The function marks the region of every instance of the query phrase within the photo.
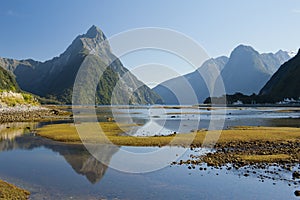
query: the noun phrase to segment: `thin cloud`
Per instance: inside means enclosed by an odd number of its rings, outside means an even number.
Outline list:
[[[300,14],[300,9],[294,9],[293,8],[292,13]]]
[[[16,12],[15,11],[10,9],[11,10],[7,10],[5,13],[6,16],[15,17],[19,17],[20,15]]]

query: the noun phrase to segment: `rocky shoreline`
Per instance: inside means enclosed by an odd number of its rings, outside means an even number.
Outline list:
[[[267,164],[276,163],[282,166],[287,166],[297,164],[300,162],[300,142],[294,142],[284,141],[280,142],[262,141],[250,141],[248,142],[231,142],[220,144],[216,144],[214,153],[209,153],[205,156],[197,158],[199,162],[204,162],[211,166],[221,166],[227,164],[231,164],[237,169],[244,166],[257,164],[263,167],[263,166]]]
[[[247,142],[243,141],[236,141],[218,144],[216,144],[213,151],[204,155],[198,156],[195,148],[191,146],[191,150],[195,150],[195,154],[191,154],[189,160],[181,160],[178,162],[173,162],[172,165],[186,165],[190,169],[194,169],[198,168],[202,171],[208,168],[219,170],[225,169],[225,170],[238,172],[239,176],[247,177],[248,176],[256,176],[262,183],[266,179],[273,180],[275,185],[278,180],[286,182],[290,186],[298,187],[300,184],[300,140],[294,141],[281,141],[276,142],[272,141],[251,141]],[[300,191],[299,189],[294,192],[295,196],[300,196]],[[289,174],[286,176],[281,174]]]
[[[267,168],[269,166],[278,166],[288,171],[293,171],[294,167],[300,164],[300,140],[292,142],[288,141],[277,142],[265,141],[252,141],[246,142],[242,141],[238,142],[236,141],[218,144],[216,144],[213,152],[205,154],[200,156],[195,154],[190,155],[190,159],[186,160],[181,160],[177,162],[172,163],[181,165],[185,164],[193,167],[196,165],[201,165],[204,163],[206,163],[208,167],[213,167],[218,168],[230,165],[229,170],[233,168],[238,169],[247,166],[254,166],[261,169]],[[299,168],[300,171],[300,165]]]
[[[36,121],[40,121],[52,119],[67,118],[69,118],[71,114],[68,112],[53,107],[33,106],[29,105],[17,105],[19,106],[9,107],[1,107],[0,110],[0,123],[13,122],[19,122]]]

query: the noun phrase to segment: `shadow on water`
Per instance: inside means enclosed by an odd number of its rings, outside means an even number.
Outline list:
[[[30,132],[30,130],[38,125],[35,123],[15,123],[13,124],[4,124],[0,125],[0,151],[2,152],[6,151],[19,150],[31,150],[42,147],[46,148],[58,153],[62,156],[73,169],[77,174],[83,175],[88,179],[90,183],[94,184],[100,181],[104,175],[108,167],[104,164],[99,161],[91,155],[85,147],[81,144],[65,144],[57,142],[44,138],[37,136]],[[97,145],[97,151],[100,152],[101,160],[105,163],[109,163],[112,156],[118,151],[118,147],[109,145]]]

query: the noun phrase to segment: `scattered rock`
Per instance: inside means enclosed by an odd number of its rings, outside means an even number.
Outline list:
[[[296,171],[295,172],[294,171],[292,175],[293,179],[300,179],[300,173]]]
[[[109,122],[113,122],[114,120],[115,119],[111,117],[107,117],[107,121]]]

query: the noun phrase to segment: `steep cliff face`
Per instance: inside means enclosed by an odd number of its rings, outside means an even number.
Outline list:
[[[78,36],[66,50],[61,55],[43,63],[30,60],[19,61],[10,59],[1,59],[0,64],[2,62],[6,69],[11,71],[15,74],[17,82],[23,90],[40,96],[58,100],[63,103],[72,103],[72,95],[74,82],[78,71],[87,58],[90,65],[86,73],[90,75],[90,80],[97,80],[97,83],[93,82],[93,84],[97,84],[96,97],[96,104],[153,104],[160,99],[158,95],[153,92],[125,68],[122,64],[119,59],[114,56],[107,41],[105,36],[101,30],[94,25],[84,34]],[[117,86],[120,94],[116,96],[112,97],[112,93]],[[102,77],[92,77],[96,74],[102,74]]]
[[[258,94],[260,90],[281,65],[282,64],[289,59],[288,53],[286,52],[280,51],[275,54],[271,53],[267,54],[260,54],[250,46],[241,45],[236,48],[232,52],[228,62],[224,68],[221,74],[224,82],[227,94],[233,94],[237,92],[240,92],[244,94],[250,95],[254,93]]]
[[[298,53],[294,58],[293,58],[281,66],[279,69],[271,78],[262,89],[260,92],[260,95],[268,96],[270,100],[275,101],[279,101],[284,99],[282,98],[291,98],[298,99],[300,96],[300,86],[299,88],[300,82],[300,49]]]

